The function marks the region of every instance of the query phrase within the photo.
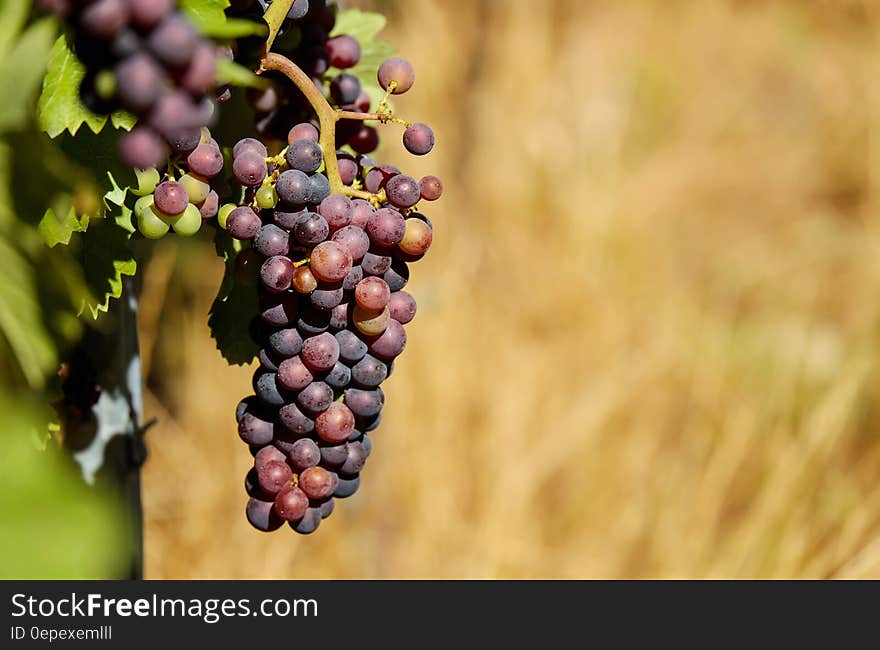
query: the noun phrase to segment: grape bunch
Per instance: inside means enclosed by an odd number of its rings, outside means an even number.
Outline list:
[[[271,158],[262,142],[246,137],[233,148],[233,176],[246,190],[243,204],[221,207],[218,224],[246,245],[236,260],[238,276],[259,283],[260,316],[251,325],[252,336],[259,347],[259,365],[253,376],[253,395],[239,403],[236,413],[240,438],[249,446],[255,460],[245,479],[248,521],[260,531],[272,531],[286,523],[299,534],[312,533],[333,510],[335,498],[351,497],[360,485],[360,474],[372,450],[371,434],[379,425],[385,398],[381,386],[394,370],[394,362],[408,342],[405,327],[416,315],[416,301],[405,289],[410,275],[409,265],[427,253],[434,235],[430,220],[415,209],[421,200],[437,200],[443,189],[438,178],[431,176],[418,181],[389,165],[378,165],[367,156],[334,151],[345,191],[332,193],[318,125],[303,121],[289,129],[287,150]],[[388,90],[412,86],[411,65],[393,58],[379,68],[379,81]]]
[[[185,155],[193,151],[202,141],[202,130],[212,119],[214,107],[210,94],[214,87],[218,53],[214,44],[200,37],[186,17],[175,8],[175,0],[41,0],[42,7],[62,15],[70,26],[73,50],[87,69],[79,90],[84,104],[96,112],[106,114],[121,108],[134,114],[140,123],[120,140],[120,155],[127,165],[140,169],[162,167],[169,153]]]

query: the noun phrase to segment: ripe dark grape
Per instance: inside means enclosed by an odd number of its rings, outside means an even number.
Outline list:
[[[404,325],[412,321],[415,316],[417,309],[417,305],[415,299],[408,293],[404,291],[395,291],[390,297],[388,305],[391,317],[402,325]]]
[[[295,268],[293,263],[286,257],[282,255],[277,255],[267,259],[263,264],[260,271],[260,275],[263,286],[267,289],[272,292],[278,293],[286,291],[290,288],[293,275]]]
[[[213,87],[216,75],[218,57],[214,46],[206,42],[201,42],[197,46],[192,58],[179,80],[181,86],[194,94],[206,93]]]
[[[173,10],[175,4],[174,0],[128,0],[131,23],[143,30],[151,29]]]
[[[404,217],[396,210],[389,208],[382,208],[374,213],[367,224],[366,231],[372,242],[379,246],[390,248],[395,246],[401,242],[405,233],[406,225]]]
[[[248,501],[246,508],[246,517],[248,521],[253,527],[262,532],[270,532],[279,528],[284,522],[276,512],[274,501],[269,501],[252,497]]]
[[[305,365],[314,372],[318,372],[330,370],[339,359],[339,345],[335,337],[327,332],[322,334],[308,338],[303,341],[300,357]]]
[[[348,387],[351,381],[351,370],[341,362],[337,362],[332,369],[328,372],[324,378],[325,383],[335,390],[340,391]]]
[[[363,269],[360,265],[353,266],[341,284],[344,292],[344,296],[352,293],[357,285],[364,277]]]
[[[358,173],[358,166],[354,161],[347,159],[339,159],[339,170],[342,183],[347,186],[351,186],[356,178]]]
[[[298,331],[292,328],[286,328],[272,333],[269,338],[269,345],[272,350],[283,357],[288,358],[298,355],[302,347],[302,339]]]
[[[318,414],[326,410],[333,402],[333,390],[323,381],[314,381],[299,393],[296,398],[297,403],[305,412],[310,413]]]
[[[289,236],[287,231],[273,224],[267,224],[262,226],[254,238],[253,246],[256,251],[267,257],[282,255],[286,254],[289,249]]]
[[[443,192],[443,186],[441,180],[435,176],[430,175],[422,178],[419,182],[421,197],[422,198],[428,201],[434,201],[439,199]]]
[[[189,201],[189,197],[187,192],[182,185],[174,181],[166,181],[159,184],[154,191],[154,204],[159,211],[164,215],[173,216],[181,214],[186,208]]]
[[[232,237],[241,240],[249,240],[254,238],[257,234],[262,226],[262,222],[259,216],[253,209],[248,206],[240,206],[231,212],[227,219],[227,230]]]
[[[258,470],[264,465],[270,462],[286,462],[287,456],[281,451],[278,448],[266,443],[266,445],[260,448],[254,456],[254,468]]]
[[[315,308],[329,311],[341,304],[344,298],[343,283],[328,283],[319,283],[317,287],[309,296],[309,301]]]
[[[321,201],[318,210],[319,214],[325,218],[332,231],[338,230],[348,225],[351,221],[353,211],[351,200],[346,196],[339,194],[332,194]]]
[[[391,204],[398,208],[404,209],[412,207],[418,202],[421,197],[421,190],[418,182],[411,177],[401,174],[390,179],[386,184],[385,189],[388,200]]]
[[[268,151],[265,145],[261,142],[253,138],[244,138],[235,144],[232,151],[233,158],[236,158],[244,153],[248,151],[255,153],[262,158],[268,157]]]
[[[299,313],[298,304],[294,296],[284,294],[276,296],[275,300],[267,301],[261,305],[261,320],[267,324],[276,327],[285,327],[297,321]]]
[[[361,266],[365,275],[381,277],[385,274],[390,267],[392,260],[390,256],[375,252],[370,251],[364,255]]]
[[[310,185],[309,203],[314,204],[319,204],[330,195],[330,186],[328,178],[321,174],[316,174],[309,179]]]
[[[377,75],[378,81],[383,90],[388,90],[393,81],[396,84],[391,94],[402,94],[408,91],[412,86],[415,80],[415,72],[413,66],[407,61],[398,57],[392,57],[383,62],[379,68]]]
[[[339,473],[346,475],[356,475],[362,470],[367,460],[368,454],[363,445],[356,442],[347,444],[347,457],[344,463],[339,469]]]
[[[198,206],[200,214],[203,220],[209,220],[217,217],[219,208],[219,196],[216,191],[211,190],[205,200]]]
[[[360,477],[356,475],[352,477],[346,477],[340,476],[335,490],[333,496],[337,498],[346,498],[351,496],[356,493],[360,485]]]
[[[367,352],[367,344],[355,334],[349,330],[344,330],[335,334],[339,349],[340,360],[348,364],[354,364],[363,358]]]
[[[96,0],[82,9],[79,18],[79,25],[85,33],[96,38],[105,39],[109,38],[124,27],[128,20],[128,6],[124,0]]]
[[[304,364],[299,356],[295,356],[285,360],[278,366],[278,382],[286,389],[292,391],[301,391],[314,381],[314,376],[307,366]]]
[[[295,209],[287,204],[276,207],[273,213],[273,221],[280,227],[289,230],[295,227],[297,220],[305,213],[305,209],[299,208]]]
[[[332,496],[335,487],[334,475],[322,467],[316,466],[307,468],[300,473],[298,486],[310,499],[321,500]]]
[[[319,244],[312,251],[310,258],[310,268],[317,279],[329,282],[337,282],[343,280],[351,269],[352,265],[352,258],[340,244],[331,241]]]
[[[319,142],[319,133],[316,127],[309,123],[300,123],[291,128],[288,135],[288,143],[292,144],[298,140],[304,139]]]
[[[130,111],[137,113],[142,113],[149,110],[158,100],[164,90],[164,76],[162,70],[148,54],[139,52],[122,61],[116,68],[116,94],[121,104]]]
[[[357,304],[365,309],[374,311],[383,309],[387,306],[390,299],[391,293],[387,284],[383,279],[376,277],[366,277],[356,286],[354,296]]]
[[[276,356],[272,352],[262,348],[258,353],[258,357],[260,362],[260,367],[270,372],[277,373],[278,367],[278,362]]]
[[[268,406],[279,407],[284,404],[285,398],[279,388],[277,381],[277,375],[273,372],[267,372],[258,370],[255,376],[253,384],[254,391],[261,402]]]
[[[314,173],[321,165],[323,161],[323,156],[322,151],[318,143],[310,139],[302,139],[296,141],[290,145],[285,156],[286,161],[290,167],[308,174]]]
[[[354,135],[350,139],[348,144],[355,151],[361,154],[367,154],[376,150],[379,144],[379,135],[377,130],[373,127],[365,125],[361,125]]]
[[[312,187],[309,177],[304,172],[294,169],[283,172],[276,181],[276,190],[280,199],[290,204],[296,204],[303,205],[309,203],[312,195]]]
[[[379,358],[388,361],[392,360],[401,354],[406,345],[407,339],[403,326],[395,320],[391,319],[385,331],[368,345],[369,352]]]
[[[309,501],[304,492],[297,487],[289,487],[279,492],[276,497],[274,503],[274,510],[278,518],[290,522],[294,522],[302,519],[308,509]]]
[[[361,84],[357,77],[348,73],[341,73],[332,79],[330,85],[330,90],[331,98],[339,105],[351,104],[356,101],[361,92]]]
[[[160,166],[164,161],[168,152],[167,147],[157,133],[149,127],[139,125],[120,139],[120,156],[125,164],[133,168],[142,169]]]
[[[369,390],[351,388],[345,392],[344,403],[356,417],[369,417],[377,415],[381,410],[384,400],[384,396],[380,388]]]
[[[358,227],[364,229],[375,211],[368,201],[361,199],[354,199],[352,202],[352,217],[350,225]]]
[[[322,519],[320,508],[309,507],[301,519],[296,522],[289,522],[289,526],[295,531],[300,534],[307,535],[316,531],[319,526]]]
[[[154,56],[170,67],[180,68],[186,65],[194,54],[199,41],[199,37],[190,23],[180,14],[173,13],[166,16],[153,30],[148,38],[148,45]]]
[[[406,150],[415,155],[424,155],[428,153],[433,149],[435,142],[435,137],[432,129],[425,124],[421,123],[414,123],[406,128],[403,135],[403,142]]]
[[[212,178],[218,175],[222,171],[224,164],[223,156],[219,148],[211,144],[205,143],[197,146],[189,155],[187,159],[187,165],[191,171],[205,178]]]
[[[283,427],[292,434],[298,436],[302,436],[307,435],[313,431],[315,425],[314,420],[307,415],[294,403],[289,403],[280,408],[278,414],[279,420]]]
[[[290,486],[292,478],[292,472],[289,466],[284,462],[274,461],[270,461],[261,466],[257,471],[259,485],[261,490],[268,495],[273,496],[277,495],[283,489]]]
[[[392,292],[399,291],[405,287],[409,279],[409,269],[407,263],[401,260],[393,259],[389,267],[384,273],[383,278]]]
[[[361,48],[358,40],[348,35],[341,35],[330,39],[326,42],[324,46],[329,58],[330,65],[340,69],[345,69],[354,67],[359,62],[361,55]]]
[[[359,387],[368,388],[377,388],[387,377],[387,367],[385,363],[374,357],[368,354],[351,368],[351,378],[353,383]]]
[[[233,162],[233,174],[237,181],[241,184],[248,187],[255,187],[261,184],[266,177],[267,173],[265,158],[253,151],[248,150],[243,152],[236,157]]]
[[[298,242],[306,246],[315,246],[326,240],[329,235],[330,229],[326,220],[318,214],[313,212],[304,212],[297,221],[293,231],[294,236]]]
[[[292,467],[297,471],[302,471],[310,467],[317,466],[321,459],[321,455],[319,447],[313,440],[306,438],[302,438],[294,443],[288,456]]]
[[[273,433],[273,427],[272,423],[260,418],[250,411],[245,413],[239,422],[238,429],[241,439],[248,444],[265,445],[272,441]]]
[[[389,180],[395,176],[400,174],[400,170],[393,166],[389,165],[379,165],[371,168],[366,174],[364,180],[365,189],[369,192],[376,193],[383,189]]]
[[[362,228],[355,226],[345,226],[335,232],[331,239],[342,246],[351,257],[354,263],[360,262],[369,250],[370,242],[369,237]]]

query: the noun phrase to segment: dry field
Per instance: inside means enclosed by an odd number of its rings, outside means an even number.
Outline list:
[[[436,227],[433,252],[415,268],[411,287],[421,311],[409,329],[410,343],[387,387],[387,411],[360,489],[311,537],[257,534],[245,522],[243,478],[251,458],[235,432],[232,408],[249,390],[250,368],[227,368],[208,337],[206,314],[220,278],[221,266],[202,245],[162,248],[146,275],[142,335],[149,368],[147,414],[161,419],[148,438],[152,455],[145,469],[147,578],[880,578],[880,76],[880,2],[848,0],[618,0],[530,2],[523,0],[411,0],[378,3],[392,15],[386,37],[417,66],[416,89],[396,103],[402,114],[434,126],[439,147],[424,160],[407,157],[394,133],[386,136],[385,159],[406,164],[414,175],[435,171],[446,181],[447,195],[428,212]]]

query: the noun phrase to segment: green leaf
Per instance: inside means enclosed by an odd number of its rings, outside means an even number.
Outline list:
[[[33,100],[45,72],[46,54],[49,49],[56,31],[56,23],[48,18],[39,21],[29,27],[9,51],[0,57],[0,97],[4,98],[0,106],[0,133],[11,130],[17,130],[23,127],[33,114]]]
[[[259,77],[253,72],[245,67],[226,59],[219,59],[218,64],[216,80],[219,85],[228,84],[238,86],[258,88],[264,88],[269,84],[266,80]]]
[[[250,324],[253,318],[257,316],[259,300],[255,283],[248,285],[237,280],[235,276],[235,257],[241,250],[241,243],[231,238],[225,230],[218,229],[215,238],[215,246],[218,254],[226,259],[226,268],[222,284],[211,308],[208,323],[219,351],[229,364],[244,365],[250,363],[258,353],[258,345],[251,339]]]
[[[378,33],[385,27],[387,20],[384,15],[374,12],[367,12],[354,8],[341,11],[337,13],[335,24],[330,37],[347,34],[357,39],[362,46],[366,43],[373,41]]]
[[[295,0],[275,0],[268,8],[264,15],[264,19],[270,29],[267,36],[265,48],[267,52],[271,51],[272,46]]]
[[[108,121],[108,117],[97,115],[85,107],[80,98],[79,91],[80,84],[85,75],[85,68],[68,47],[65,37],[61,36],[56,41],[50,53],[48,69],[43,84],[43,90],[38,103],[38,116],[40,128],[53,138],[67,130],[74,136],[84,123],[96,134],[102,130]],[[112,122],[115,127],[130,127],[133,122],[133,117],[120,113],[114,117]]]
[[[94,298],[85,302],[82,310],[89,309],[93,319],[97,319],[100,313],[108,310],[110,299],[120,298],[122,291],[122,275],[135,275],[137,265],[129,243],[130,232],[128,228],[120,226],[116,219],[107,218],[91,224],[88,232],[83,235],[82,258],[85,279]],[[129,223],[131,215],[129,210],[128,215]]]
[[[77,217],[75,208],[71,205],[62,218],[54,208],[47,209],[38,226],[38,231],[48,247],[52,248],[59,244],[68,245],[74,232],[85,232],[89,224],[89,216]]]
[[[46,375],[51,371],[56,359],[56,351],[50,334],[43,323],[43,311],[40,304],[33,269],[26,258],[4,239],[0,239],[0,257],[3,261],[3,271],[0,275],[0,333],[7,343],[29,385],[33,388],[41,388]]]
[[[27,0],[4,0],[0,5],[0,55],[5,55],[11,44],[21,30],[25,23],[32,3]]]
[[[228,18],[224,11],[229,5],[228,0],[181,0],[180,7],[201,34],[208,37],[222,39],[232,39],[250,36],[261,36],[267,34],[266,26],[260,23],[246,19]]]

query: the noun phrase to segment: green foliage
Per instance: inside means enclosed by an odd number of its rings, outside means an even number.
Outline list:
[[[182,10],[204,36],[220,39],[231,39],[250,36],[264,36],[267,32],[266,26],[252,21],[243,19],[229,18],[225,15],[224,10],[231,5],[228,0],[181,0],[180,5]]]
[[[270,51],[275,40],[293,4],[294,0],[275,0],[267,9],[264,15],[264,19],[269,28],[265,46],[266,52]]]
[[[84,484],[78,476],[78,470],[66,454],[50,443],[45,450],[38,449],[36,442],[44,437],[36,435],[46,417],[39,406],[21,395],[5,395],[0,398],[0,409],[4,413],[2,435],[0,439],[0,473],[3,483],[0,495],[0,555],[7,559],[0,567],[0,579],[90,579],[115,577],[121,572],[118,550],[124,546],[124,534],[117,505],[99,491]]]
[[[244,87],[262,88],[267,86],[267,82],[258,76],[252,71],[239,64],[222,58],[218,63],[217,76],[217,84],[227,84]]]
[[[225,273],[221,286],[212,306],[208,323],[221,355],[231,364],[242,365],[250,363],[257,354],[259,349],[250,336],[250,324],[252,319],[258,315],[257,307],[258,301],[256,282],[249,284],[235,280],[235,258],[241,250],[241,244],[228,235],[225,230],[218,229],[215,238],[216,251],[226,262]]]
[[[338,12],[331,36],[347,34],[357,39],[361,46],[361,57],[356,67],[346,71],[358,76],[361,80],[363,90],[370,96],[373,106],[377,106],[386,93],[378,84],[377,71],[383,61],[394,55],[395,51],[391,44],[377,39],[378,34],[384,29],[386,22],[385,15],[373,12],[366,12],[359,9],[348,9]],[[327,75],[334,76],[342,71],[332,67]]]

